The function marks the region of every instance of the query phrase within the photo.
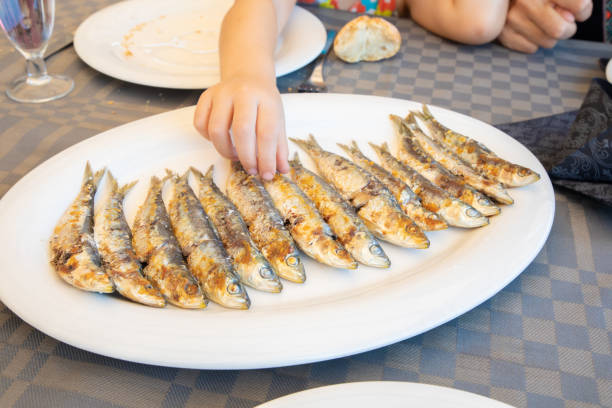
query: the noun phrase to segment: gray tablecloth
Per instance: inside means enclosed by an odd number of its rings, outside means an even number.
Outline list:
[[[579,407],[612,406],[612,209],[566,191],[556,191],[556,214],[550,238],[537,258],[518,278],[484,304],[446,324],[421,335],[375,351],[331,361],[276,369],[237,371],[201,371],[148,366],[121,361],[85,352],[57,341],[32,328],[0,304],[0,407],[249,407],[294,392],[322,385],[365,380],[401,380],[444,385],[477,393],[520,407]],[[380,63],[346,65],[332,55],[325,66],[331,92],[372,94],[412,99],[449,108],[492,123],[510,122],[578,109],[592,77],[603,77],[596,59],[612,56],[612,47],[570,40],[533,55],[516,54],[496,45],[477,47],[460,46],[430,35],[407,19],[396,21],[405,42],[396,58]],[[0,196],[36,165],[67,147],[107,129],[143,117],[195,103],[200,92],[169,90],[138,86],[112,79],[85,66],[70,47],[49,60],[49,71],[65,73],[75,79],[76,88],[67,98],[39,105],[15,104],[0,94]],[[111,2],[70,0],[59,1],[56,34],[73,31],[87,15]],[[0,82],[3,89],[24,67],[23,60],[4,38],[0,42]],[[314,10],[328,28],[338,28],[352,16],[327,10]],[[309,70],[304,69],[279,79],[280,89],[295,87]]]

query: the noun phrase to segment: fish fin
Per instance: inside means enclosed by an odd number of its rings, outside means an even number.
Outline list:
[[[236,160],[231,162],[231,170],[235,172],[239,172],[240,171],[244,172],[245,171],[242,166],[240,162],[241,161]]]
[[[178,174],[171,170],[167,168],[165,170],[166,172],[166,176],[164,177],[164,181],[165,180],[172,178],[178,178]]]
[[[350,147],[347,145],[341,143],[337,143],[338,146],[347,153],[347,154],[352,155],[352,151]]]
[[[134,181],[128,183],[124,185],[119,188],[118,193],[123,199],[128,193],[138,182],[138,180],[134,180]]]

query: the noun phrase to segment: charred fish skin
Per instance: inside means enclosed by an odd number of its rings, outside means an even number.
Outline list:
[[[249,229],[250,235],[253,240],[264,256],[280,277],[295,283],[303,283],[306,279],[304,267],[292,237],[285,227],[283,219],[273,205],[272,200],[259,179],[255,176],[247,174],[238,160],[231,163],[231,169],[226,186],[227,196],[238,209]]]
[[[102,268],[100,257],[93,235],[93,199],[99,183],[105,171],[104,169],[93,174],[89,163],[87,161],[79,193],[60,218],[55,227],[49,243],[51,257],[50,262],[57,273],[67,283],[77,288],[88,291],[103,293],[110,293],[114,291],[114,287],[109,277]]]
[[[279,212],[285,221],[296,243],[304,253],[322,263],[336,268],[357,269],[357,263],[341,244],[335,240],[331,229],[318,212],[315,206],[301,190],[290,180],[284,176],[277,173],[272,180],[263,182],[265,187]]]
[[[163,295],[169,303],[182,308],[204,308],[207,304],[197,283],[191,275],[183,258],[178,242],[174,236],[168,215],[162,197],[163,182],[158,177],[152,177],[146,199],[137,211],[132,231],[133,235],[132,241],[135,252],[140,261],[147,264],[143,271],[145,275]]]
[[[202,206],[209,217],[228,253],[233,260],[234,268],[241,279],[242,283],[255,289],[268,292],[277,293],[282,290],[282,284],[278,276],[256,246],[251,238],[247,227],[240,213],[234,205],[220,190],[214,182],[212,176],[213,167],[211,166],[206,174],[196,173],[199,183],[198,197]]]
[[[119,188],[117,181],[109,171],[107,175],[111,190],[104,199],[99,210],[95,215],[94,228],[94,235],[101,256],[102,264],[106,272],[110,277],[119,293],[126,298],[145,305],[155,307],[164,307],[166,303],[163,297],[159,292],[142,274],[141,266],[133,249],[131,232],[123,212],[123,201],[125,196],[135,183],[131,183]]]
[[[415,170],[405,165],[392,155],[386,143],[384,143],[380,146],[370,143],[371,146],[378,156],[383,167],[393,175],[406,183],[421,199],[423,206],[429,210],[436,213],[446,221],[449,225],[462,228],[473,228],[487,225],[489,221],[487,217],[485,217],[472,207],[465,203],[451,196],[446,192],[433,184]]]
[[[384,185],[368,172],[342,156],[323,150],[311,134],[309,140],[289,138],[306,152],[316,164],[320,175],[335,188],[345,200],[349,201],[365,224],[378,238],[402,247],[423,249],[429,247],[429,241],[425,235],[401,209],[393,196]]]
[[[528,168],[507,161],[499,157],[489,149],[481,143],[466,136],[458,133],[446,127],[436,120],[431,113],[426,105],[423,105],[423,112],[413,112],[415,116],[422,120],[430,132],[431,136],[448,147],[476,170],[492,180],[496,181],[508,187],[521,187],[535,182],[540,179],[540,175],[532,170]]]
[[[350,146],[338,144],[353,160],[356,164],[362,167],[368,171],[375,177],[379,179],[395,197],[403,211],[424,231],[442,230],[448,228],[448,224],[436,214],[426,209],[422,206],[420,198],[414,193],[406,183],[395,177],[385,169],[365,156],[354,140]]]
[[[399,152],[398,157],[403,163],[415,169],[431,182],[441,188],[448,192],[453,196],[465,202],[473,207],[485,216],[491,216],[499,214],[501,210],[488,198],[464,183],[462,179],[450,173],[428,155],[415,140],[411,130],[400,116],[391,115],[391,119],[394,124],[399,140]]]
[[[248,294],[236,275],[233,269],[231,262],[198,199],[185,178],[181,178],[169,171],[168,181],[170,184],[168,206],[168,212],[173,230],[184,256],[186,257],[189,270],[199,283],[201,289],[208,299],[224,307],[244,310],[249,308],[251,303]]]
[[[328,184],[316,174],[303,167],[296,152],[293,160],[290,160],[290,177],[315,205],[320,214],[330,227],[338,240],[358,262],[368,266],[383,268],[389,267],[391,263],[385,252],[348,203]]]
[[[464,179],[466,183],[482,193],[487,195],[499,203],[508,205],[513,204],[514,201],[500,183],[491,180],[486,177],[475,170],[465,162],[446,146],[426,135],[421,129],[416,122],[415,116],[412,112],[405,121],[410,130],[412,135],[423,150],[441,165],[453,174]]]

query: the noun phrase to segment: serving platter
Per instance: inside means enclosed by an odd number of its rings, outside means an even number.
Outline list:
[[[511,406],[477,394],[440,386],[419,383],[388,381],[370,381],[338,384],[310,389],[292,394],[267,402],[255,408],[333,408],[337,407],[368,408],[375,406],[382,406],[386,408],[403,408],[413,406],[425,406],[439,408],[511,408]]]
[[[111,5],[91,15],[76,30],[74,40],[75,51],[82,60],[96,70],[112,77],[137,84],[176,89],[204,89],[218,82],[220,74],[218,63],[218,40],[222,19],[233,2],[229,0],[182,0],[170,2],[163,0],[128,0]],[[305,9],[296,6],[279,38],[275,58],[276,75],[281,76],[298,69],[309,63],[321,52],[326,40],[326,31],[320,20]]]
[[[358,270],[336,270],[303,257],[308,279],[303,285],[286,282],[280,295],[248,290],[253,303],[248,311],[227,310],[211,303],[205,310],[184,310],[169,306],[164,309],[152,309],[117,297],[80,291],[62,282],[49,265],[47,243],[56,222],[78,191],[86,159],[96,168],[107,166],[121,182],[140,181],[125,200],[126,215],[130,223],[145,197],[150,176],[164,174],[166,167],[180,172],[192,165],[203,170],[215,164],[215,181],[224,188],[229,165],[192,127],[193,106],[139,120],[94,136],[57,154],[26,175],[0,200],[0,300],[30,325],[59,340],[88,351],[140,363],[203,369],[242,369],[284,366],[325,360],[371,350],[417,335],[468,311],[494,295],[525,269],[543,246],[551,228],[554,212],[554,197],[551,183],[540,163],[524,146],[490,125],[452,111],[431,107],[432,112],[444,124],[484,143],[503,158],[531,168],[543,176],[537,183],[509,191],[516,204],[504,207],[488,226],[474,230],[452,229],[427,233],[432,245],[426,250],[404,249],[383,243],[393,265],[383,270],[359,266]],[[283,94],[288,136],[303,138],[312,132],[324,148],[340,153],[336,143],[356,140],[365,153],[373,156],[367,141],[396,143],[388,114],[405,115],[409,110],[421,108],[418,102],[370,96],[331,94]],[[299,154],[306,167],[315,168],[304,153]]]

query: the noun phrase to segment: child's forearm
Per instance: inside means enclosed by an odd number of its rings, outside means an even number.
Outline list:
[[[443,37],[459,42],[469,44],[480,44],[492,41],[497,37],[503,28],[508,10],[508,0],[412,0],[408,0],[409,12],[414,21],[431,31]]]
[[[220,52],[221,80],[238,75],[253,75],[269,81],[275,81],[274,62],[274,54],[278,35],[284,26],[294,5],[295,0],[237,0],[225,17],[221,29]]]

